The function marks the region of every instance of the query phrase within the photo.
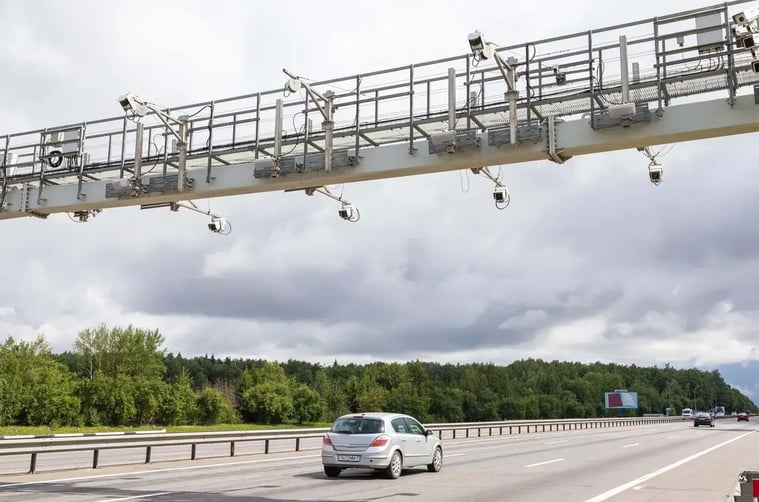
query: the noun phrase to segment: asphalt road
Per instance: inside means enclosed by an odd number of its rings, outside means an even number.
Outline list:
[[[430,473],[423,469],[407,470],[399,480],[382,479],[366,471],[343,472],[338,479],[329,479],[323,474],[318,451],[245,457],[206,459],[145,465],[135,465],[31,475],[0,476],[0,501],[43,500],[52,502],[138,500],[173,501],[297,501],[328,500],[332,501],[421,500],[450,501],[544,501],[551,500],[601,502],[605,500],[640,501],[724,501],[742,470],[759,467],[755,452],[759,450],[759,429],[755,423],[739,423],[724,419],[714,428],[703,427],[695,428],[688,422],[661,425],[450,440],[444,442],[446,452],[442,472]]]

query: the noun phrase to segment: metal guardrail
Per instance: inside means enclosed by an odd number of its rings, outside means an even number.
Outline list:
[[[322,437],[330,428],[304,428],[298,429],[188,433],[151,433],[98,436],[88,436],[72,437],[68,435],[30,439],[0,439],[0,456],[30,455],[30,466],[28,474],[36,473],[38,456],[44,454],[92,450],[92,469],[98,469],[100,450],[136,448],[145,448],[145,464],[150,463],[153,447],[182,446],[191,445],[190,460],[197,460],[197,444],[230,443],[229,456],[235,457],[235,443],[242,442],[263,441],[265,454],[269,454],[272,441],[294,441],[294,451],[301,451],[301,440]],[[470,438],[475,430],[476,437],[590,429],[670,423],[682,420],[680,416],[670,417],[654,417],[567,419],[426,424],[426,428],[436,431],[440,439]]]

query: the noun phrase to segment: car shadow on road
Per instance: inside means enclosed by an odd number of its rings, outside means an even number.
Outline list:
[[[341,472],[338,478],[330,478],[322,471],[315,471],[311,472],[294,474],[293,477],[300,478],[317,479],[334,480],[338,480],[342,479],[347,480],[364,480],[367,478],[384,478],[384,474],[382,471],[373,469],[362,469],[356,468],[354,469],[347,469]],[[402,473],[402,477],[414,476],[429,472],[424,467],[423,469],[415,468],[413,469],[404,469]]]

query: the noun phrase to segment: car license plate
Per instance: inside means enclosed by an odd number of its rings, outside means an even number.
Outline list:
[[[338,455],[337,458],[338,461],[351,462],[356,462],[360,461],[361,456],[357,455]]]

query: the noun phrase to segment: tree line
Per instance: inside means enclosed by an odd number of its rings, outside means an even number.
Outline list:
[[[756,405],[746,396],[726,383],[717,371],[595,363],[591,364],[525,359],[504,366],[484,363],[458,364],[412,361],[403,363],[339,364],[324,365],[295,360],[276,362],[259,359],[223,359],[212,356],[186,358],[163,349],[164,337],[156,330],[102,325],[79,332],[72,350],[55,355],[42,334],[32,341],[21,341],[9,336],[0,348],[0,425],[96,426],[207,425],[222,423],[301,424],[329,422],[343,413],[378,410],[409,413],[428,423],[520,419],[585,418],[617,415],[619,411],[604,409],[604,392],[624,388],[638,393],[639,409],[624,411],[629,416],[695,406],[702,410],[718,404],[730,411],[756,412]]]

